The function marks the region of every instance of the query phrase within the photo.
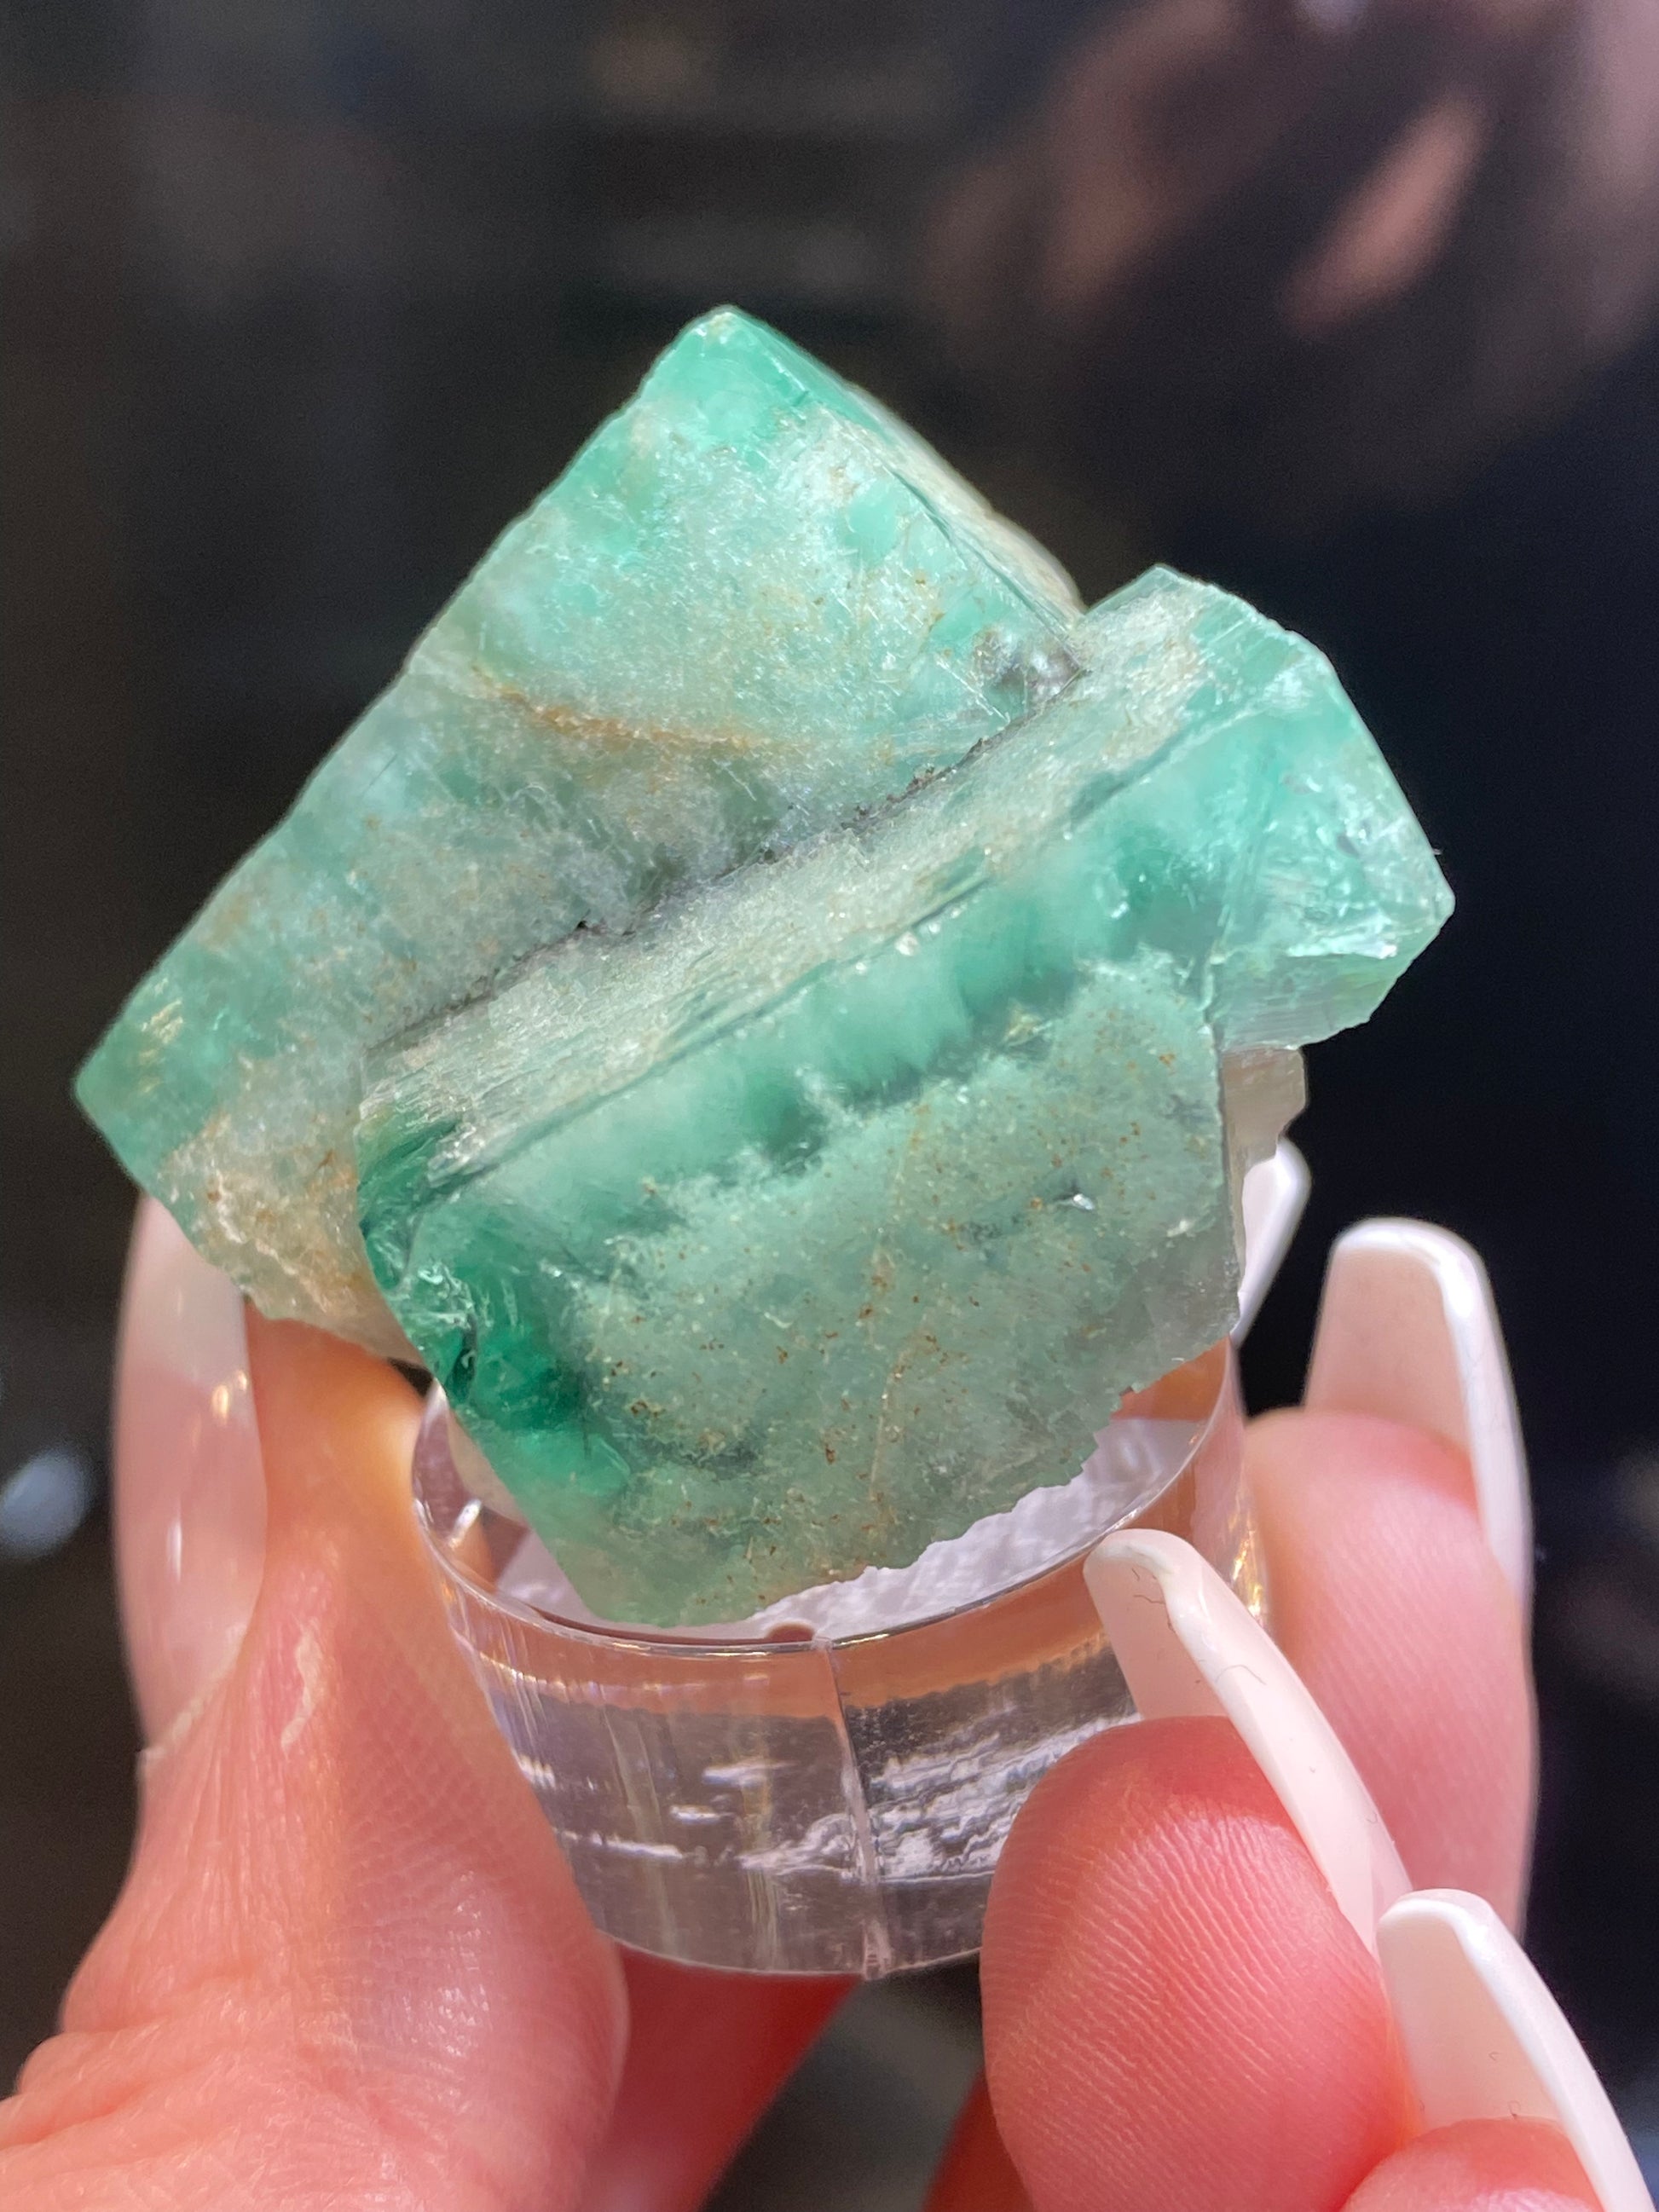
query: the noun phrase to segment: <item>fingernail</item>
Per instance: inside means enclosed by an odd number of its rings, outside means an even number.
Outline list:
[[[1085,1563],[1086,1582],[1139,1713],[1146,1718],[1223,1716],[1231,1721],[1266,1776],[1348,1920],[1370,1949],[1376,1950],[1377,1918],[1409,1886],[1401,1860],[1371,1799],[1339,1738],[1282,1653],[1213,1569],[1183,1540],[1158,1532],[1127,1529],[1104,1539]]]
[[[1652,2203],[1637,2161],[1595,2069],[1536,1971],[1491,1906],[1472,1893],[1427,1890],[1407,1896],[1385,1912],[1377,1929],[1380,1962],[1425,2130],[1482,2118],[1530,2118],[1553,2122],[1567,2136],[1604,2212],[1652,2212]]]
[[[1310,1189],[1310,1175],[1305,1160],[1294,1146],[1281,1139],[1273,1154],[1249,1170],[1244,1176],[1241,1197],[1245,1233],[1245,1255],[1239,1294],[1239,1317],[1232,1333],[1235,1341],[1243,1341],[1281,1266],[1305,1207]]]
[[[1428,1429],[1465,1450],[1472,1468],[1477,1510],[1487,1541],[1525,1614],[1529,1610],[1533,1556],[1531,1515],[1524,1451],[1501,1330],[1485,1267],[1468,1245],[1445,1231],[1404,1219],[1362,1223],[1337,1241],[1328,1269],[1304,1402],[1310,1408],[1370,1413]]]
[[[263,1565],[265,1504],[259,1439],[248,1378],[246,1337],[241,1297],[229,1279],[199,1257],[161,1206],[145,1199],[139,1209],[128,1261],[117,1365],[114,1504],[117,1568],[130,1666],[145,1739],[154,1744],[195,1704],[235,1657],[258,1595]]]

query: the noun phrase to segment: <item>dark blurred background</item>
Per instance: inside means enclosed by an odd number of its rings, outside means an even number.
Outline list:
[[[1638,2130],[1659,2128],[1659,1177],[1655,1176],[1659,808],[1659,6],[1655,0],[76,0],[0,15],[0,555],[3,566],[6,1218],[0,1310],[0,2074],[39,2038],[125,1863],[136,1745],[119,1665],[104,1503],[106,1369],[131,1193],[69,1102],[70,1073],[125,991],[378,686],[458,579],[690,313],[729,299],[765,315],[891,402],[1098,595],[1156,556],[1239,589],[1329,651],[1441,850],[1461,904],[1447,933],[1370,1028],[1318,1049],[1301,1141],[1316,1170],[1312,1214],[1249,1355],[1258,1405],[1297,1394],[1328,1240],[1362,1213],[1408,1212],[1453,1225],[1487,1256],[1507,1324],[1537,1486],[1544,1791],[1531,1944]],[[957,1973],[860,1999],[744,2157],[722,2205],[909,2205],[975,2061],[972,1979]],[[845,2113],[861,2113],[868,2164],[846,2159]]]

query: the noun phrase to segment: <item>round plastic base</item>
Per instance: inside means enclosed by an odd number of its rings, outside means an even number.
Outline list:
[[[978,1948],[990,1879],[1013,1817],[1045,1771],[1074,1747],[1133,1711],[1082,1580],[1082,1558],[1110,1526],[1166,1528],[1191,1540],[1258,1612],[1264,1604],[1258,1559],[1241,1481],[1241,1412],[1231,1347],[1220,1346],[1125,1405],[1102,1438],[1102,1453],[1139,1480],[1076,1490],[1099,1524],[1068,1528],[1065,1553],[1031,1568],[1029,1547],[997,1542],[994,1524],[981,1523],[972,1556],[988,1586],[945,1611],[924,1609],[939,1577],[893,1578],[892,1626],[845,1637],[805,1626],[723,1640],[562,1619],[514,1592],[539,1586],[523,1569],[526,1550],[546,1559],[522,1524],[473,1493],[457,1468],[446,1407],[435,1392],[416,1451],[416,1510],[440,1569],[452,1625],[559,1840],[595,1923],[622,1943],[687,1964],[760,1973],[881,1975],[969,1954]],[[922,1613],[904,1615],[907,1591]]]

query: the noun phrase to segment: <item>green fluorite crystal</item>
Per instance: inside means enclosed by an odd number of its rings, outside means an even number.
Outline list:
[[[1120,1397],[1221,1336],[1237,1312],[1238,1183],[1293,1104],[1294,1048],[1364,1018],[1445,918],[1450,899],[1409,810],[1322,656],[1224,594],[1158,570],[1084,616],[1066,579],[890,416],[761,326],[725,310],[693,326],[479,568],[377,702],[137,995],[82,1075],[82,1097],[134,1172],[270,1312],[299,1314],[384,1348],[412,1344],[589,1603],[615,1619],[730,1620],[810,1583],[893,1564],[1078,1468]]]
[[[902,422],[759,323],[725,309],[690,327],[536,506],[509,529],[415,647],[404,671],[321,765],[282,824],[246,858],[139,989],[81,1075],[78,1095],[136,1179],[163,1200],[201,1250],[245,1284],[268,1313],[305,1318],[390,1352],[402,1341],[368,1275],[358,1233],[351,1144],[366,1054],[581,925],[625,927],[679,881],[708,878],[884,800],[1031,708],[1073,672],[1064,639],[1079,608],[1068,579],[1030,539],[1000,518]]]
[[[1223,1066],[1361,1020],[1445,916],[1445,886],[1389,775],[1321,656],[1222,593],[1157,570],[1088,616],[1071,639],[1083,672],[1054,702],[915,793],[857,823],[667,902],[631,936],[581,935],[381,1063],[358,1136],[364,1232],[378,1279],[466,1426],[597,1610],[663,1622],[738,1618],[781,1595],[867,1564],[896,1564],[1080,1467],[1117,1398],[1223,1335],[1236,1314],[1237,1264]]]

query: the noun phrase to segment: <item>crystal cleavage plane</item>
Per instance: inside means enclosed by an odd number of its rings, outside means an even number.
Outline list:
[[[795,1589],[914,1557],[1040,1485],[1071,1480],[1119,1399],[1223,1335],[1237,1311],[1238,1184],[1289,1110],[1292,1049],[1365,1018],[1449,913],[1449,893],[1403,798],[1322,655],[1223,592],[1158,569],[1083,615],[1066,577],[890,415],[762,325],[726,309],[693,325],[437,617],[404,669],[140,988],[81,1075],[80,1097],[132,1172],[261,1305],[424,1360],[466,1430],[597,1612],[661,1626],[737,1619]]]

